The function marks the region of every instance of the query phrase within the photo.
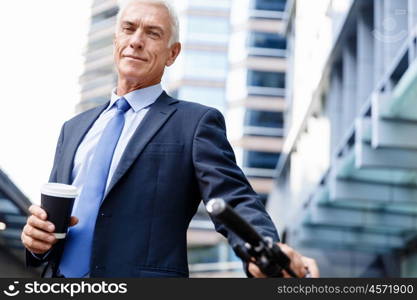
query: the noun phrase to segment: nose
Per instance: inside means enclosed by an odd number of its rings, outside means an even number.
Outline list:
[[[142,33],[142,31],[138,29],[135,33],[131,35],[130,42],[130,47],[134,49],[143,49],[144,45],[143,31]]]

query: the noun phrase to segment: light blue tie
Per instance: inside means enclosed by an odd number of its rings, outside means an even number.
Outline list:
[[[93,236],[96,220],[100,205],[104,196],[108,175],[114,152],[123,128],[125,122],[124,113],[131,108],[129,104],[123,96],[115,104],[117,107],[117,111],[114,117],[107,124],[97,145],[85,178],[81,193],[74,206],[72,215],[79,217],[79,223],[69,229],[65,242],[65,246],[59,267],[60,273],[66,277],[73,278],[78,278],[83,277],[89,273]]]

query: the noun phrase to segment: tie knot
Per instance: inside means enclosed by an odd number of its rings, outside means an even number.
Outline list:
[[[118,110],[123,112],[124,113],[130,109],[130,106],[127,100],[123,97],[118,100],[117,100],[115,104]]]

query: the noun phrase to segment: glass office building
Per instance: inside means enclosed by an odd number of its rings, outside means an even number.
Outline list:
[[[272,189],[274,170],[278,161],[283,143],[286,77],[286,52],[287,42],[284,33],[284,22],[286,1],[270,0],[235,0],[232,7],[231,18],[231,31],[229,47],[229,70],[227,88],[227,98],[228,102],[227,121],[229,138],[235,150],[238,163],[242,168],[256,192],[260,195],[264,203]]]
[[[321,268],[321,275],[327,277],[376,277],[417,276],[417,112],[416,107],[417,90],[417,2],[412,0],[327,0],[319,1],[297,0],[288,4],[286,29],[291,64],[288,69],[288,110],[286,114],[286,139],[276,172],[274,192],[270,196],[268,209],[281,230],[287,242],[306,254],[316,258]]]
[[[109,99],[111,91],[116,86],[117,78],[113,61],[113,45],[114,33],[116,22],[116,16],[119,9],[117,0],[93,0],[92,13],[90,27],[88,35],[88,44],[86,45],[84,71],[79,80],[81,87],[81,98],[76,108],[76,112],[81,112],[104,103]]]
[[[193,101],[216,108],[223,112],[225,111],[225,84],[228,67],[227,55],[229,30],[230,0],[199,1],[185,0],[178,0],[173,2],[177,8],[180,21],[180,33],[182,45],[182,52],[175,64],[168,69],[163,81],[169,93],[181,99],[189,101]]]

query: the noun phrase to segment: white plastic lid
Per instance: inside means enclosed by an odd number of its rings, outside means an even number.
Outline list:
[[[56,197],[69,198],[76,198],[78,195],[78,191],[77,187],[70,185],[58,183],[45,183],[41,188],[41,193],[45,195],[48,195]]]

